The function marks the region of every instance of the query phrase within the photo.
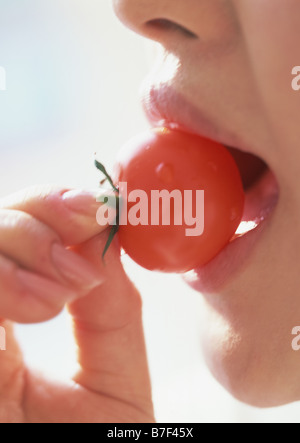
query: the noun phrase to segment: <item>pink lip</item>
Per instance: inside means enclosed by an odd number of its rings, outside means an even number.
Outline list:
[[[160,82],[158,86],[149,86],[143,91],[142,98],[142,104],[147,117],[150,122],[153,126],[163,126],[175,128],[200,135],[218,142],[226,146],[235,147],[245,152],[255,154],[254,150],[239,136],[218,127],[205,115],[205,113],[189,104],[183,96],[175,91],[169,84],[162,84]]]
[[[233,278],[235,273],[239,271],[247,261],[251,260],[251,254],[258,242],[260,238],[269,225],[269,219],[265,219],[253,230],[249,232],[242,237],[236,239],[227,245],[213,260],[203,267],[195,270],[185,275],[184,279],[187,284],[197,291],[206,294],[219,291]]]
[[[246,203],[243,218],[244,221],[254,220],[258,223],[256,227],[241,237],[236,236],[213,260],[206,265],[185,275],[184,279],[188,284],[199,292],[206,293],[217,291],[222,288],[247,261],[251,259],[251,255],[252,251],[258,243],[259,239],[268,227],[272,219],[273,212],[278,202],[279,192],[276,181],[272,173],[269,170],[249,192],[246,197]]]
[[[254,218],[253,214],[257,215],[260,221],[257,227],[244,235],[233,240],[208,264],[185,275],[184,280],[197,291],[207,293],[220,290],[234,275],[239,269],[251,259],[251,253],[270,224],[278,198],[279,193],[276,180],[270,172],[261,181],[259,190],[250,194],[244,214],[243,220],[250,220]],[[190,105],[181,95],[176,93],[171,86],[161,84],[157,87],[153,86],[146,88],[142,102],[147,116],[152,126],[162,126],[173,127],[207,137],[228,146],[237,148],[243,151],[255,154],[253,150],[237,135],[221,130],[200,111]],[[260,197],[265,194],[263,203]]]

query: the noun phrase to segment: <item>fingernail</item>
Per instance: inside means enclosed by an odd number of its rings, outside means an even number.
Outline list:
[[[62,195],[62,198],[66,206],[72,211],[83,215],[92,217],[96,220],[96,214],[101,204],[97,199],[102,195],[107,194],[100,189],[99,190],[91,191],[72,190],[67,192]]]
[[[52,260],[54,264],[63,277],[67,279],[71,283],[86,289],[92,289],[102,284],[104,280],[102,276],[97,269],[92,266],[92,265],[82,258],[76,253],[66,249],[56,242],[52,247]]]
[[[16,271],[16,275],[19,282],[30,294],[40,298],[47,299],[53,299],[57,298],[65,300],[67,302],[77,299],[79,296],[76,292],[59,284],[53,282],[49,280],[31,273],[27,271],[20,269]]]

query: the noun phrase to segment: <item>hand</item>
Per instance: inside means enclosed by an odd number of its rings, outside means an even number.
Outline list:
[[[96,221],[96,212],[99,205],[93,196],[87,193],[68,192],[59,188],[44,187],[21,192],[0,201],[0,325],[5,328],[7,335],[7,350],[0,352],[0,423],[85,423],[154,422],[149,375],[143,333],[140,295],[128,278],[122,268],[117,240],[112,245],[103,264],[101,255],[108,236],[108,230],[99,226]],[[67,303],[74,322],[74,335],[78,348],[78,361],[80,370],[67,385],[55,384],[32,372],[25,365],[20,350],[13,334],[13,322],[28,323],[42,322],[56,316]]]

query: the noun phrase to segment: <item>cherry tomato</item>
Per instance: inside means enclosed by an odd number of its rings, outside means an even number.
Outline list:
[[[167,272],[184,273],[207,263],[223,249],[233,236],[242,218],[244,203],[244,191],[239,171],[233,158],[225,147],[213,141],[192,134],[160,127],[140,135],[128,142],[120,152],[117,160],[113,182],[118,186],[122,203],[120,214],[119,240],[122,248],[135,262],[147,269]],[[164,198],[159,198],[158,191],[164,191]]]

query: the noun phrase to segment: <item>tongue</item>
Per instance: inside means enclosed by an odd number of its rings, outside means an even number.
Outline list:
[[[252,154],[246,153],[234,148],[228,147],[227,148],[233,157],[239,169],[245,191],[246,190],[250,189],[255,182],[259,180],[257,179],[262,176],[265,171],[267,171],[268,167],[264,161],[258,157]]]
[[[238,237],[253,229],[270,214],[276,205],[279,195],[279,190],[277,182],[273,173],[268,169],[262,176],[246,193],[245,206],[242,221],[237,230],[234,238]]]

